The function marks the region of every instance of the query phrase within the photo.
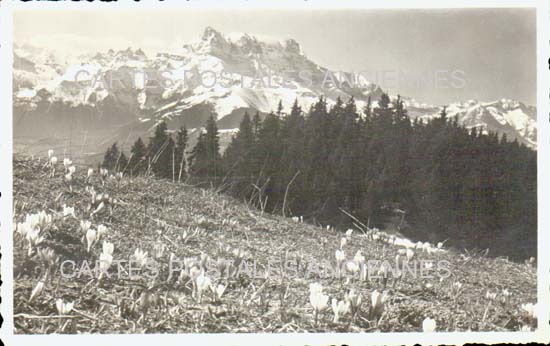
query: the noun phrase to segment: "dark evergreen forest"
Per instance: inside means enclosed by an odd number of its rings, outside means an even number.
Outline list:
[[[437,242],[442,241],[459,249],[489,249],[490,255],[522,259],[536,255],[537,212],[537,152],[496,133],[485,134],[479,129],[460,126],[456,118],[448,118],[444,108],[438,118],[428,121],[411,120],[400,98],[393,101],[384,93],[373,108],[370,101],[364,109],[358,110],[354,99],[339,100],[330,108],[322,96],[309,110],[300,109],[297,101],[289,111],[281,107],[266,116],[244,114],[238,132],[221,156],[215,116],[210,117],[193,148],[188,150],[188,130],[182,127],[173,135],[168,132],[165,123],[160,123],[146,145],[140,137],[134,144],[128,157],[114,143],[105,154],[103,167],[132,175],[149,174],[179,182],[205,183],[263,210],[288,216],[302,216],[307,222],[346,228],[354,222],[346,213],[351,215],[370,227],[393,228],[414,240]]]

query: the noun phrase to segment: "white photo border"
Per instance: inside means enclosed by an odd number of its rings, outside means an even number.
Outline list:
[[[550,342],[550,251],[546,248],[550,241],[550,236],[547,230],[550,226],[550,194],[550,170],[550,125],[549,121],[550,107],[550,2],[546,0],[481,0],[477,1],[437,0],[419,0],[367,1],[349,0],[345,1],[323,0],[230,0],[220,1],[142,0],[138,2],[131,0],[120,0],[116,2],[88,1],[33,1],[7,0],[0,2],[0,100],[0,112],[3,116],[0,128],[0,160],[3,168],[0,173],[0,217],[2,298],[1,311],[4,320],[0,333],[1,339],[7,344],[35,344],[42,343],[59,345],[87,345],[124,343],[143,344],[156,343],[162,345],[203,344],[228,345],[246,344],[279,345],[338,345],[342,344],[357,345],[375,344],[396,345],[422,344],[507,343]],[[543,306],[539,320],[539,328],[533,332],[486,332],[386,333],[250,334],[188,334],[52,335],[14,335],[13,312],[13,285],[12,188],[13,184],[12,169],[12,150],[13,146],[12,117],[13,12],[22,10],[45,11],[76,10],[125,11],[149,11],[157,9],[192,9],[338,9],[475,8],[537,8],[537,57],[538,185],[538,274],[538,303]]]

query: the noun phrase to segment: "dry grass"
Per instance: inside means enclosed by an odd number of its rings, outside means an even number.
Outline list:
[[[386,286],[380,279],[366,280],[310,277],[288,278],[251,278],[245,275],[217,280],[227,286],[221,301],[215,301],[209,291],[200,303],[192,296],[192,281],[185,278],[179,283],[176,278],[168,279],[167,261],[172,252],[178,259],[206,254],[212,259],[233,258],[232,249],[243,250],[249,261],[256,260],[258,272],[270,262],[300,258],[303,263],[333,262],[343,233],[296,222],[279,216],[263,215],[224,195],[150,178],[124,178],[119,182],[109,178],[104,187],[96,175],[90,182],[98,192],[108,192],[116,201],[90,218],[89,195],[86,191],[86,173],[82,167],[75,174],[71,191],[59,171],[53,178],[42,160],[14,157],[14,222],[21,222],[27,214],[44,210],[51,214],[58,214],[64,205],[75,207],[76,218],[57,218],[42,232],[46,239],[37,247],[54,249],[60,263],[66,260],[96,260],[101,252],[101,243],[88,254],[79,225],[81,219],[91,220],[94,228],[101,223],[109,228],[107,239],[115,245],[114,259],[129,260],[137,247],[152,254],[161,243],[167,248],[158,261],[163,264],[161,272],[155,280],[145,277],[104,278],[100,281],[85,275],[74,279],[62,278],[58,268],[46,279],[44,291],[30,303],[31,292],[45,270],[37,256],[28,256],[25,242],[14,235],[14,308],[16,333],[127,333],[320,332],[421,331],[424,317],[436,318],[438,331],[495,331],[518,330],[523,326],[535,326],[535,321],[522,311],[521,304],[536,302],[536,268],[530,265],[458,253],[452,250],[429,253],[416,251],[415,258],[449,262],[452,276],[443,280],[406,277],[395,284],[391,278]],[[321,283],[326,294],[341,300],[348,289],[353,288],[362,294],[363,304],[356,316],[345,315],[338,323],[332,323],[332,309],[326,308],[315,325],[313,310],[309,302],[309,285],[312,281]],[[344,248],[349,260],[360,249],[368,259],[394,260],[400,247],[375,241],[356,230]],[[369,320],[370,296],[374,289],[388,291],[389,296],[380,320]],[[485,296],[486,291],[499,292],[506,288],[511,294],[507,303],[491,302]],[[74,309],[66,316],[59,316],[55,302],[59,298],[75,302]],[[452,296],[450,287],[455,282],[462,283],[461,293]],[[184,241],[181,236],[184,231],[198,233]]]

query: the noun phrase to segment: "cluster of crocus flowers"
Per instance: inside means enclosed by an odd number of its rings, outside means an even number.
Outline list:
[[[323,294],[322,290],[322,285],[318,283],[311,283],[309,287],[310,291],[310,297],[309,295],[310,303],[314,309],[315,321],[317,325],[318,319],[319,313],[323,311],[327,306],[329,299],[328,295]]]
[[[298,223],[303,223],[303,216],[295,216],[291,218],[293,222]]]
[[[331,302],[331,306],[333,311],[334,317],[333,322],[336,323],[338,322],[340,317],[348,313],[350,308],[350,302],[345,300],[339,301],[335,298],[333,298]]]
[[[378,290],[374,290],[371,294],[371,305],[369,313],[369,319],[374,320],[379,320],[381,317],[384,311],[385,302],[386,302],[388,298],[388,294],[386,290],[382,293],[381,294]]]
[[[74,306],[74,302],[65,302],[61,299],[57,299],[56,302],[56,306],[57,310],[60,315],[67,315],[73,310]]]
[[[45,238],[41,235],[41,231],[46,228],[48,224],[50,224],[52,220],[52,216],[43,211],[40,212],[35,214],[27,214],[24,222],[15,224],[15,230],[21,237],[27,241],[28,245],[28,256],[31,256],[33,254],[34,250]]]

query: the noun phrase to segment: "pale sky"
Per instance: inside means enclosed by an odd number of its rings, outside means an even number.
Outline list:
[[[534,9],[516,9],[417,10],[321,10],[313,11],[299,10],[287,11],[273,10],[203,11],[193,10],[163,11],[53,11],[17,12],[14,18],[14,42],[45,46],[62,54],[104,51],[110,49],[141,48],[148,54],[164,51],[174,51],[190,40],[199,38],[205,27],[210,26],[223,33],[238,32],[271,36],[283,39],[292,38],[299,42],[308,57],[320,65],[338,71],[361,72],[370,76],[386,76],[387,80],[379,80],[380,84],[394,92],[428,103],[440,104],[471,99],[490,101],[502,98],[515,99],[532,105],[536,105],[536,14]],[[397,70],[403,76],[448,76],[454,71],[460,71],[464,84],[462,88],[449,87],[447,83],[418,85],[406,81],[396,85]]]

